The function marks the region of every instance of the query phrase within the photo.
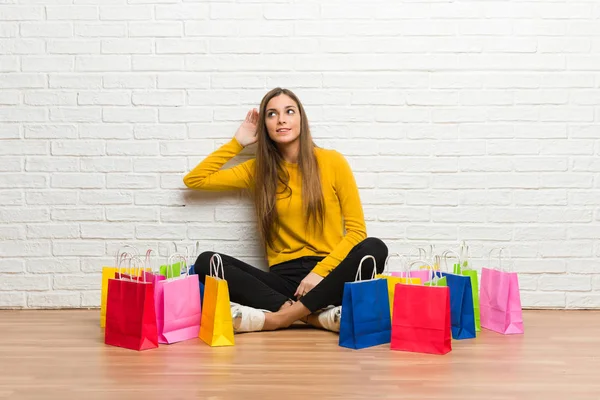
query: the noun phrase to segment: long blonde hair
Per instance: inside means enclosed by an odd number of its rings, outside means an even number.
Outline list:
[[[255,167],[254,203],[257,214],[259,233],[263,241],[266,245],[272,246],[274,242],[274,234],[278,228],[279,220],[276,205],[276,199],[278,195],[291,195],[291,189],[288,185],[290,177],[284,166],[284,160],[273,140],[269,137],[265,119],[267,105],[272,98],[284,94],[288,96],[297,104],[301,119],[300,124],[298,168],[302,181],[302,198],[303,210],[307,218],[308,223],[315,229],[323,230],[324,205],[319,168],[314,151],[315,145],[313,141],[305,111],[298,97],[290,90],[278,87],[268,92],[261,101],[257,129],[258,136]],[[283,185],[281,191],[277,191],[279,184]]]

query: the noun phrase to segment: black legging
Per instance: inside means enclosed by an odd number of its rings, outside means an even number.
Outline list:
[[[263,309],[275,312],[289,299],[294,299],[294,294],[300,283],[323,257],[302,257],[272,266],[268,272],[263,271],[248,264],[229,256],[221,254],[225,278],[228,283],[231,301],[254,308]],[[377,273],[382,273],[388,253],[388,247],[379,238],[367,238],[353,248],[342,262],[316,286],[300,300],[312,313],[329,305],[341,305],[343,293],[344,283],[354,281],[360,261],[365,255],[371,255],[376,259]],[[195,262],[195,270],[201,282],[205,282],[205,276],[209,274],[209,261],[214,252],[202,252]],[[369,279],[373,271],[373,261],[369,259],[364,262],[361,270],[363,279]]]

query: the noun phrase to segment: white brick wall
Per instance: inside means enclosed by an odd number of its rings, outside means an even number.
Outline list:
[[[360,190],[370,235],[385,239],[392,251],[405,251],[414,244],[434,243],[438,249],[453,248],[463,238],[472,245],[476,268],[487,265],[486,252],[499,244],[512,250],[514,267],[520,274],[524,307],[600,308],[600,6],[593,1],[486,1],[420,2],[392,0],[238,2],[167,0],[61,0],[49,1],[13,0],[0,3],[0,307],[98,307],[101,265],[110,264],[119,243],[159,247],[164,255],[172,241],[200,241],[202,249],[226,252],[262,266],[250,203],[238,193],[189,193],[180,180],[186,171],[231,137],[248,108],[257,106],[263,94],[276,85],[293,88],[304,102],[317,144],[342,151],[353,167]]]

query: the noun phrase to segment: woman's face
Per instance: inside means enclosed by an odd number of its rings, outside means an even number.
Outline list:
[[[300,124],[301,118],[298,107],[295,101],[285,94],[281,94],[272,98],[266,105],[265,118],[265,122],[269,136],[276,144],[285,145],[292,143],[298,139],[300,135]]]

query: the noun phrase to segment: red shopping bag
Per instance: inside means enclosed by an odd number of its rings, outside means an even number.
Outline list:
[[[133,255],[138,255],[138,250],[134,247],[130,245],[125,245],[117,250],[114,266],[104,266],[102,269],[101,292],[100,327],[104,328],[106,319],[106,306],[107,296],[108,280],[115,277],[117,270],[121,268],[121,264],[127,257],[131,257]],[[132,272],[128,270],[126,271],[120,271],[129,274]]]
[[[148,249],[146,253],[145,260],[145,266],[144,271],[141,272],[142,279],[154,283],[155,290],[158,282],[166,279],[165,277],[159,274],[159,272],[154,270],[154,266],[152,262],[151,256],[152,250]]]
[[[396,350],[443,355],[451,351],[451,335],[450,298],[448,286],[425,286],[406,284],[397,284],[395,289],[394,308],[392,322],[391,349]]]
[[[105,344],[139,351],[158,347],[158,340],[154,302],[154,283],[145,281],[142,277],[137,276],[131,279],[123,279],[119,272],[114,279],[109,279],[108,284],[105,339]]]

